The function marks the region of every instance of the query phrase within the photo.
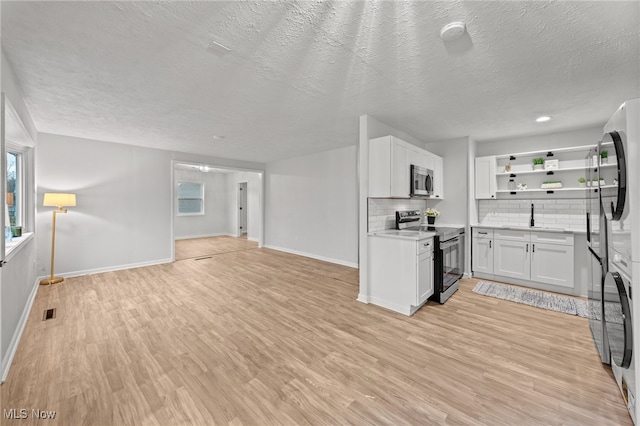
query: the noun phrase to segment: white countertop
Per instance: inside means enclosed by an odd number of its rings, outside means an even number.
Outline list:
[[[417,241],[430,238],[433,238],[436,234],[435,232],[427,231],[400,230],[399,230],[386,230],[382,231],[371,232],[367,235],[371,236],[384,237],[392,238],[405,239]]]
[[[562,233],[586,234],[586,229],[568,228],[561,228],[539,227],[534,227],[532,228],[527,226],[517,225],[483,224],[472,224],[471,227],[481,228],[500,229],[510,230],[525,231],[553,232]]]

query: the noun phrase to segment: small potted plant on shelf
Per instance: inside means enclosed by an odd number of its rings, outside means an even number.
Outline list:
[[[608,162],[608,151],[606,150],[602,150],[600,154],[601,160],[601,164],[607,164]]]
[[[580,177],[578,180],[580,188],[581,187],[585,187],[586,185],[586,179],[584,177]]]
[[[435,219],[440,216],[440,212],[435,209],[431,208],[427,208],[425,211],[425,216],[427,216],[427,220],[429,225],[431,225],[435,224]]]
[[[544,159],[542,158],[534,158],[533,161],[533,169],[536,170],[543,170],[544,168]]]

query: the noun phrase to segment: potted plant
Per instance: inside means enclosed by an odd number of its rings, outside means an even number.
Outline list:
[[[608,162],[608,151],[606,150],[602,150],[600,154],[601,160],[601,164],[607,164]]]
[[[435,219],[440,216],[440,212],[435,209],[431,208],[427,208],[425,211],[425,216],[427,216],[428,224],[432,225],[435,224]]]
[[[543,170],[544,166],[544,159],[542,158],[534,158],[533,161],[533,169],[536,170]]]
[[[586,185],[586,179],[584,177],[580,177],[578,180],[580,188],[581,187],[585,187]]]

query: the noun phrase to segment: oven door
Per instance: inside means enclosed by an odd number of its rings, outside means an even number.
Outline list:
[[[442,265],[443,271],[441,292],[446,292],[448,288],[461,278],[464,264],[464,235],[459,236],[440,243],[440,247],[442,255]]]

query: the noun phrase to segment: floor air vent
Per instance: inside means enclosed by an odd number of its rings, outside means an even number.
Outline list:
[[[43,320],[44,321],[52,319],[55,319],[56,315],[56,308],[49,308],[51,309],[47,309],[44,311]]]

